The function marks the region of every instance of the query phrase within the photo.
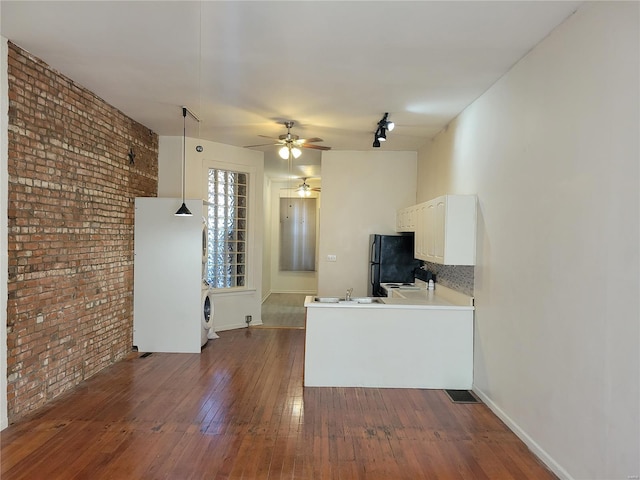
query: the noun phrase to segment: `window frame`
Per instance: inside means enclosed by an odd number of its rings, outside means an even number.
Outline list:
[[[254,290],[256,285],[255,272],[259,270],[255,264],[256,260],[255,249],[256,251],[255,238],[257,225],[256,224],[256,192],[257,170],[255,167],[242,163],[235,163],[203,160],[203,173],[204,181],[205,203],[207,210],[212,203],[209,200],[209,169],[215,169],[247,174],[247,188],[246,227],[245,260],[245,286],[223,287],[211,287],[214,293],[223,293],[244,292]],[[208,211],[207,213],[207,229],[208,227]]]

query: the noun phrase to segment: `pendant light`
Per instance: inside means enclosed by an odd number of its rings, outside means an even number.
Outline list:
[[[187,108],[183,106],[182,108],[183,114],[183,143],[182,166],[182,205],[174,215],[184,217],[193,215],[190,211],[186,205],[185,200],[185,176],[186,154],[186,122]]]

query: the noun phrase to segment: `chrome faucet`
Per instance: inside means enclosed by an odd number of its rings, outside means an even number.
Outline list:
[[[352,297],[353,288],[349,288],[346,293],[345,300],[347,301],[351,301]]]

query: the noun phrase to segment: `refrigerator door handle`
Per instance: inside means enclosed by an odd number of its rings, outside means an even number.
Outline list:
[[[375,258],[375,254],[374,250],[375,248],[375,240],[373,240],[371,244],[370,253],[370,261],[375,263],[376,262],[379,260]]]

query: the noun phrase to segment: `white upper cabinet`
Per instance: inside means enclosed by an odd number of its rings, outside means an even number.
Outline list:
[[[416,206],[415,213],[415,258],[439,264],[450,265],[475,265],[476,245],[476,225],[477,211],[475,195],[445,195]]]
[[[410,206],[397,211],[396,222],[396,232],[415,232],[416,226],[416,206]]]
[[[422,260],[426,259],[428,247],[424,233],[426,228],[427,218],[427,203],[422,203],[415,206],[414,213],[415,211],[415,220],[414,253],[414,257]]]

